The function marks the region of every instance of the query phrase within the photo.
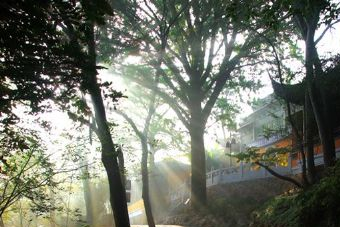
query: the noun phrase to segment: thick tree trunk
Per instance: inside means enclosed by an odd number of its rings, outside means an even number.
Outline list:
[[[321,104],[317,99],[316,90],[311,79],[307,79],[307,80],[311,80],[307,82],[309,97],[310,97],[311,105],[313,109],[314,116],[318,127],[318,132],[323,152],[324,163],[325,167],[333,166],[335,162],[335,147],[333,135],[331,128],[331,126],[327,124],[327,120],[323,113],[321,109],[323,108]],[[311,69],[310,69],[306,71],[313,70]]]
[[[102,161],[106,170],[108,178],[110,193],[110,200],[116,227],[128,227],[130,226],[128,213],[127,208],[125,189],[122,184],[120,173],[117,162],[115,157],[114,152],[110,146],[102,146]]]
[[[323,151],[324,164],[326,168],[335,164],[335,147],[333,135],[331,126],[328,123],[327,117],[325,113],[322,109],[327,107],[321,105],[323,104],[317,99],[317,91],[314,84],[314,77],[315,79],[314,69],[313,65],[318,59],[314,41],[314,36],[318,19],[318,17],[315,18],[311,18],[307,25],[307,32],[305,41],[306,49],[305,57],[306,61],[305,65],[306,69],[307,89],[311,103],[316,123],[317,123],[320,140]],[[324,97],[321,97],[322,100]]]
[[[207,201],[206,186],[206,166],[205,157],[204,134],[204,125],[199,114],[193,114],[192,119],[190,125],[190,129],[189,131],[191,139],[191,175],[192,173],[191,180],[191,203],[194,208],[198,208],[199,206],[206,205]]]
[[[324,162],[325,167],[333,166],[335,162],[335,148],[334,139],[332,131],[332,127],[328,124],[327,125],[327,121],[326,117],[323,112],[322,109],[323,108],[321,104],[317,99],[316,90],[312,82],[309,82],[308,89],[310,99],[314,114],[315,119],[318,127],[318,132],[323,152],[323,156]]]
[[[309,180],[311,184],[315,184],[314,183],[316,179],[316,173],[314,159],[314,150],[313,129],[314,121],[309,96],[307,90],[306,93],[305,97],[304,116],[304,123],[305,121],[304,128],[304,139],[305,149],[307,156],[307,164],[308,174]]]
[[[146,137],[141,139],[142,151],[142,164],[141,168],[142,180],[142,196],[144,203],[145,210],[147,221],[149,227],[155,227],[155,224],[152,211],[150,199],[149,186],[149,180],[148,165],[147,167],[148,161],[148,152],[147,141]]]
[[[207,204],[206,176],[206,166],[205,153],[204,136],[204,132],[206,121],[202,113],[202,99],[203,95],[201,91],[199,77],[192,76],[191,81],[191,90],[189,98],[190,102],[188,106],[190,114],[190,118],[188,130],[190,135],[191,143],[191,206],[196,209]]]
[[[335,147],[335,143],[333,130],[334,130],[331,120],[331,110],[329,101],[325,91],[321,89],[320,88],[321,100],[321,105],[320,103],[321,109],[321,113],[324,121],[325,127],[325,136],[324,141],[325,139],[326,143],[324,150],[327,152],[324,152],[324,160],[328,160],[324,163],[329,163],[328,166],[331,166],[335,164],[336,156]]]
[[[87,79],[84,85],[87,89],[91,97],[94,108],[96,125],[97,125],[97,135],[101,144],[101,150],[102,162],[106,171],[108,178],[110,193],[110,200],[116,227],[130,227],[125,190],[124,184],[123,186],[117,159],[117,152],[113,142],[107,122],[105,109],[99,85],[97,81],[96,60],[94,33],[94,29],[92,25],[88,34],[88,44],[90,60],[89,64],[86,68],[85,75]]]

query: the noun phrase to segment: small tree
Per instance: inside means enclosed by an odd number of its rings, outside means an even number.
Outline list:
[[[20,131],[15,135],[17,144],[11,139],[4,137],[0,137],[1,149],[0,176],[2,180],[0,185],[1,189],[0,202],[0,219],[8,209],[10,207],[23,197],[30,201],[31,209],[38,214],[47,213],[52,209],[56,209],[50,202],[50,196],[48,192],[57,186],[57,182],[53,178],[56,173],[54,169],[54,165],[50,162],[49,157],[44,152],[44,146],[38,142],[40,138],[31,133],[27,130]]]

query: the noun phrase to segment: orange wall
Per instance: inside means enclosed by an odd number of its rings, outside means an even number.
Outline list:
[[[316,144],[314,147],[314,154],[316,155],[321,154],[323,153],[322,149],[321,144]],[[298,164],[300,158],[301,158],[299,153],[298,155],[297,153],[296,158],[292,159],[291,163],[292,167],[296,167]],[[335,138],[335,149],[339,149],[340,147],[340,138]]]

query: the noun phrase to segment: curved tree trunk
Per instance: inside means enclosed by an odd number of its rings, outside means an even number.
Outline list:
[[[142,149],[141,171],[142,179],[142,195],[147,221],[149,227],[155,227],[150,197],[149,182],[148,159],[149,151],[148,144],[148,140],[149,130],[152,118],[155,112],[156,93],[154,93],[151,98],[148,108],[148,114],[145,120],[143,132],[139,130],[133,120],[126,115],[126,114],[122,112],[117,110],[116,112],[125,118],[125,119],[130,125],[140,140]],[[158,77],[156,75],[155,86],[157,86],[158,82]]]
[[[117,157],[115,149],[108,126],[106,120],[105,112],[103,103],[98,85],[96,86],[93,85],[93,89],[90,92],[92,100],[95,110],[95,117],[98,128],[98,137],[101,143],[102,162],[105,168],[108,178],[110,193],[110,200],[115,222],[116,227],[130,227],[129,218],[127,210],[127,204],[126,200],[125,187],[123,186],[119,167],[117,161]]]
[[[111,134],[107,122],[105,108],[101,94],[101,90],[97,81],[96,60],[94,33],[94,28],[92,24],[89,29],[88,36],[88,44],[90,60],[89,64],[86,69],[85,74],[87,78],[85,85],[91,97],[94,108],[96,125],[97,125],[97,135],[101,144],[101,154],[102,162],[106,171],[108,178],[110,193],[110,200],[116,227],[130,227],[127,205],[125,189],[121,179],[120,171],[117,160],[117,151],[112,139]]]

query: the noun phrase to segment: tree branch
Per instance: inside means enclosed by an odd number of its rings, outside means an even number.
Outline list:
[[[276,172],[268,166],[264,164],[259,162],[260,161],[257,161],[254,163],[262,167],[268,171],[269,173],[278,178],[282,180],[287,181],[291,183],[300,188],[304,188],[303,187],[299,182],[294,179],[293,178],[282,175]]]
[[[326,33],[331,27],[332,29],[332,26],[340,22],[340,19],[339,19],[335,21],[327,26],[327,27],[316,40],[314,43],[315,43],[315,47],[316,46]]]

